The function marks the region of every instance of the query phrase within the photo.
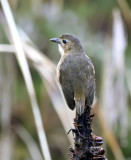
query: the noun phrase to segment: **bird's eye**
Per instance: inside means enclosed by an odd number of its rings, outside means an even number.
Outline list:
[[[63,40],[63,43],[66,44],[68,42],[65,40]]]

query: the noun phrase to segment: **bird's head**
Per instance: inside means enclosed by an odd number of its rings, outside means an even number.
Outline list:
[[[84,52],[84,50],[79,40],[76,36],[68,34],[65,34],[63,35],[58,38],[53,38],[49,40],[58,44],[59,50],[61,54],[62,55],[70,53],[73,53]]]

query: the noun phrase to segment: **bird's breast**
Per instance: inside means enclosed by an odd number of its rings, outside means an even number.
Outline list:
[[[57,66],[57,78],[60,83],[60,79],[65,81],[69,80],[68,81],[74,85],[76,84],[78,85],[83,82],[84,84],[86,79],[85,69],[85,65],[87,65],[83,63],[85,63],[84,56],[83,58],[83,62],[82,59],[82,55],[70,55],[66,56],[62,56]]]

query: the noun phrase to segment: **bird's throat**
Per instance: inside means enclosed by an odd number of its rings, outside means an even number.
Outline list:
[[[60,46],[62,45],[58,44],[58,48],[61,55],[63,56],[64,54],[64,49]]]

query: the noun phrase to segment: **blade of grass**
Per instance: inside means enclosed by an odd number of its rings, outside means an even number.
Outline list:
[[[27,147],[29,151],[32,158],[32,160],[38,160],[36,159],[40,160],[43,160],[42,156],[37,145],[34,140],[28,132],[23,126],[19,125],[19,127],[16,127],[14,130],[21,138],[23,140]]]
[[[0,52],[15,52],[15,49],[13,45],[1,44],[0,45]]]
[[[120,137],[120,142],[127,140],[128,130],[128,113],[127,96],[127,92],[125,88],[125,51],[127,47],[127,43],[126,32],[124,27],[124,23],[122,19],[121,14],[119,9],[115,8],[113,11],[113,26],[112,45],[112,59],[114,64],[113,68],[114,70],[115,71],[113,76],[116,78],[113,88],[114,88],[114,105],[117,109],[117,118],[120,123],[119,124],[120,129],[119,133]],[[116,104],[115,102],[118,98],[119,100]],[[112,76],[112,80],[113,82],[113,78]],[[118,118],[121,117],[120,119]],[[113,113],[113,110],[112,111]]]
[[[12,37],[12,41],[13,41],[16,52],[16,57],[18,61],[20,67],[24,78],[27,89],[31,102],[31,104],[33,112],[36,125],[37,130],[40,143],[43,155],[46,160],[51,160],[51,158],[47,142],[45,132],[43,127],[42,120],[39,109],[37,102],[36,97],[32,80],[30,73],[28,64],[24,53],[22,44],[18,34],[17,30],[11,10],[7,0],[1,0],[1,5],[7,21],[10,33]]]
[[[128,91],[131,98],[131,82],[130,84],[131,80],[131,70],[128,68],[126,71],[125,75],[126,81],[128,87]]]
[[[12,154],[13,156],[14,149],[13,136],[11,133],[11,126],[10,124],[12,112],[11,107],[12,109],[12,102],[13,94],[12,94],[14,82],[15,82],[15,70],[12,57],[14,57],[10,54],[11,55],[7,55],[3,54],[5,55],[0,55],[0,124],[1,128],[0,145],[1,150],[0,153],[0,159],[3,160],[11,160]]]
[[[123,19],[124,18],[128,28],[130,34],[131,36],[131,10],[130,5],[129,5],[127,0],[117,0],[117,2],[120,8],[123,15]]]

